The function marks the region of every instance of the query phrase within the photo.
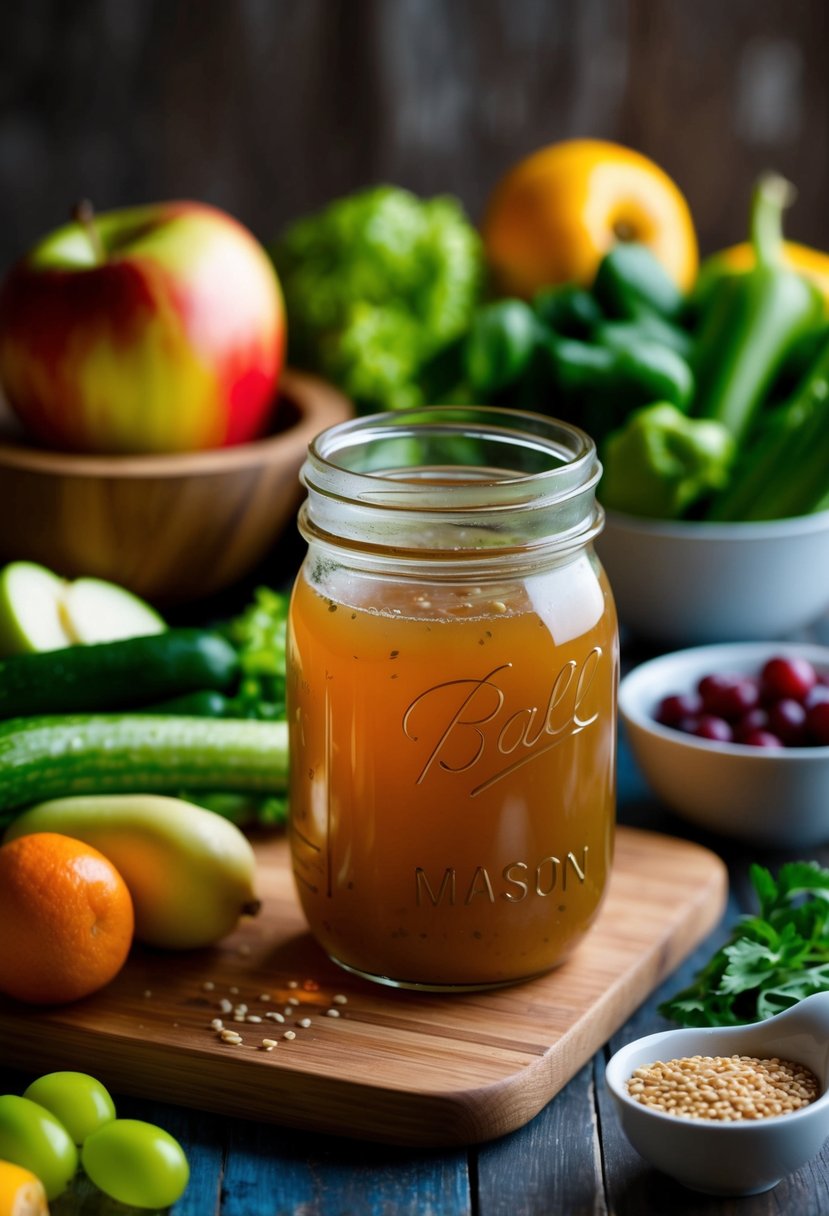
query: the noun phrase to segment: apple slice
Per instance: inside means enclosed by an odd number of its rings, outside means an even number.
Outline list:
[[[64,625],[61,611],[66,582],[44,567],[28,561],[15,561],[5,566],[0,573],[0,654],[4,656],[65,648],[73,643]]]
[[[61,611],[62,621],[72,643],[90,644],[160,633],[167,628],[165,621],[150,605],[133,593],[118,585],[92,577],[84,577],[69,583],[64,590]]]

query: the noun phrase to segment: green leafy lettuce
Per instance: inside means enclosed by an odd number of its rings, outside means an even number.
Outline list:
[[[285,294],[291,359],[294,365],[316,371],[337,384],[363,412],[381,409],[398,409],[427,403],[418,382],[420,370],[436,352],[465,332],[482,289],[483,262],[480,238],[456,200],[448,196],[424,200],[398,187],[377,186],[332,202],[325,209],[294,222],[270,250]]]

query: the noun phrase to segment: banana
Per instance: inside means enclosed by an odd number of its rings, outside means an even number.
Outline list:
[[[217,814],[177,798],[151,795],[98,795],[61,798],[37,804],[20,815],[6,832],[5,840],[41,831],[57,832],[92,845],[109,859],[122,876],[134,901],[135,938],[150,945],[170,949],[189,949],[213,944],[232,930],[242,914],[256,914],[260,905],[255,893],[255,855],[249,842],[236,825]]]

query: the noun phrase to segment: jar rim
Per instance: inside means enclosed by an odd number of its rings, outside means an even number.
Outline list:
[[[529,411],[488,406],[435,405],[353,418],[322,431],[311,441],[300,477],[309,489],[346,500],[397,509],[451,511],[550,503],[597,483],[601,472],[593,440],[582,429],[570,423]],[[400,474],[415,467],[402,462],[392,470],[354,467],[356,454],[379,440],[469,436],[471,432],[497,444],[504,450],[549,460],[549,466],[532,471],[484,469],[471,481],[401,480]],[[350,461],[337,460],[335,456],[350,453]],[[467,467],[459,463],[452,468]]]
[[[419,561],[469,560],[488,561],[509,554],[559,553],[586,545],[602,527],[603,515],[594,491],[602,472],[593,440],[581,428],[546,415],[494,406],[440,405],[357,417],[322,431],[311,443],[300,476],[309,493],[298,520],[305,538],[366,551],[416,555]]]

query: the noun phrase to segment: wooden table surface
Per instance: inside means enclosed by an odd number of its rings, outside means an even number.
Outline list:
[[[829,1212],[829,1144],[814,1161],[764,1195],[736,1200],[720,1200],[693,1193],[651,1169],[630,1146],[619,1129],[604,1081],[606,1059],[625,1042],[669,1025],[656,1011],[658,1003],[687,982],[750,902],[747,870],[753,860],[776,868],[781,861],[806,856],[743,846],[701,834],[667,813],[653,799],[635,767],[622,736],[619,765],[619,822],[695,839],[718,852],[728,864],[731,882],[728,909],[718,928],[572,1080],[529,1124],[504,1138],[468,1149],[441,1151],[390,1148],[196,1112],[164,1104],[115,1095],[119,1115],[156,1121],[181,1140],[191,1164],[191,1181],[185,1194],[172,1211],[175,1216],[521,1216],[745,1216],[818,1216]],[[52,1216],[124,1216],[133,1211],[106,1199],[82,1178],[51,1207]],[[21,1071],[0,1071],[0,1092],[20,1092],[33,1075],[21,1060]],[[829,622],[811,634],[814,640],[829,642]],[[807,855],[829,865],[829,847]],[[646,655],[627,652],[626,666]]]

